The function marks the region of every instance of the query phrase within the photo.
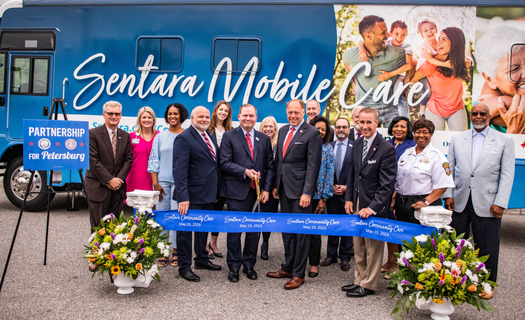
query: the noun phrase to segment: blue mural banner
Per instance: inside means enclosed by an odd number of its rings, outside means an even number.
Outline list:
[[[153,211],[155,220],[166,230],[213,232],[273,232],[343,236],[354,236],[401,244],[403,240],[411,242],[413,236],[433,233],[436,228],[393,220],[373,217],[366,219],[361,218],[357,215],[302,214],[276,213],[260,213],[202,210],[189,210],[187,215],[181,216],[178,211],[160,211]]]
[[[24,168],[34,170],[62,170],[89,169],[89,122],[85,121],[43,120],[38,120],[24,119]]]

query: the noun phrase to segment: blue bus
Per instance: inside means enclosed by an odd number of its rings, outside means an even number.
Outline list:
[[[286,123],[285,106],[290,99],[319,100],[323,108],[338,101],[337,67],[341,58],[337,47],[346,40],[341,37],[341,28],[356,29],[351,23],[341,26],[341,12],[358,15],[361,5],[397,6],[402,9],[432,5],[431,1],[397,1],[383,0],[339,2],[306,0],[265,1],[165,0],[148,1],[130,0],[25,0],[7,2],[0,7],[0,161],[5,171],[3,182],[6,195],[14,205],[20,206],[30,177],[23,165],[23,119],[46,119],[54,98],[63,98],[69,119],[88,120],[91,128],[102,125],[102,104],[109,100],[116,100],[123,104],[122,129],[132,132],[138,108],[151,106],[160,118],[168,104],[178,101],[190,109],[200,104],[212,110],[219,100],[227,100],[233,107],[234,120],[239,106],[248,102],[257,106],[259,119],[272,115],[281,123]],[[43,170],[36,174],[26,209],[37,210],[46,203],[47,180],[51,179],[55,190],[72,192],[80,190],[80,178],[77,171],[53,172],[52,178]],[[493,1],[467,0],[459,1],[444,0],[440,5],[448,5],[457,11],[473,6],[494,5]],[[520,199],[525,183],[516,178],[510,206],[516,208],[525,208],[525,199]],[[502,0],[497,6],[523,6],[522,1]],[[517,159],[516,177],[525,172],[525,160]],[[159,120],[158,131],[166,128],[164,122]]]

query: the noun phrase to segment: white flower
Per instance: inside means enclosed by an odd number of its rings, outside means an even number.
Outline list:
[[[398,291],[402,294],[404,293],[404,290],[400,284],[398,284],[397,287]]]
[[[168,257],[170,253],[170,250],[167,248],[163,250],[163,253],[165,257]]]
[[[448,232],[452,233],[453,232],[453,228],[448,225],[446,225],[442,227],[445,228]]]
[[[492,291],[492,289],[490,285],[488,283],[484,282],[482,284],[484,290],[487,295],[490,295]]]
[[[103,249],[99,249],[98,253],[96,254],[100,256],[104,253],[104,250]]]
[[[410,250],[406,250],[405,255],[404,254],[405,259],[409,260],[413,258],[414,256],[414,255]]]
[[[130,257],[134,259],[137,257],[137,253],[134,251],[133,250],[130,254]]]
[[[165,244],[163,242],[159,242],[157,245],[157,247],[161,250],[163,250],[165,248]]]
[[[125,259],[128,264],[132,264],[134,261],[135,260],[131,257],[129,257]]]
[[[428,239],[428,235],[422,234],[423,235],[416,236],[415,239],[419,242],[426,242]]]
[[[125,239],[125,235],[123,234],[117,234],[114,239],[113,242],[113,244],[118,244],[120,242]]]
[[[418,270],[419,273],[421,273],[431,270],[433,271],[434,269],[434,264],[430,262],[429,263],[425,263],[423,264],[423,268]]]
[[[133,233],[134,233],[137,228],[137,225],[133,225],[131,228],[130,232]]]
[[[96,234],[96,232],[94,232],[90,237],[88,241],[89,242],[91,243],[93,240]]]
[[[148,274],[151,276],[155,276],[159,271],[157,264],[154,264],[150,269],[149,271],[148,269]]]
[[[402,266],[406,266],[402,258],[400,258],[402,257],[398,258],[397,263],[398,261],[398,264]]]
[[[451,267],[456,264],[454,264],[450,261],[445,261],[444,260],[443,265],[449,268],[451,268]]]
[[[109,215],[107,215],[103,217],[103,221],[106,221],[111,219],[111,215],[107,214]]]
[[[471,270],[468,270],[467,269],[466,274],[473,283],[477,285],[479,283],[479,279],[477,275],[472,273]]]
[[[110,248],[111,244],[112,243],[107,242],[103,242],[100,246],[100,249],[104,251],[108,250]]]
[[[127,226],[127,222],[124,222],[120,225],[121,229],[123,229]]]

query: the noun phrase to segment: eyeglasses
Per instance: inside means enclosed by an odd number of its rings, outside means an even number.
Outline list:
[[[335,126],[335,129],[347,129],[350,127],[346,126]]]
[[[112,113],[104,112],[109,116],[121,116],[122,113]]]
[[[488,114],[485,112],[471,112],[471,116],[478,117],[476,116],[486,117]]]

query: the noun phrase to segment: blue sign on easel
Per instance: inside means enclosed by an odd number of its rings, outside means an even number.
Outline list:
[[[36,120],[24,119],[24,167],[33,170],[68,170],[89,169],[89,123],[85,121],[42,120]]]

